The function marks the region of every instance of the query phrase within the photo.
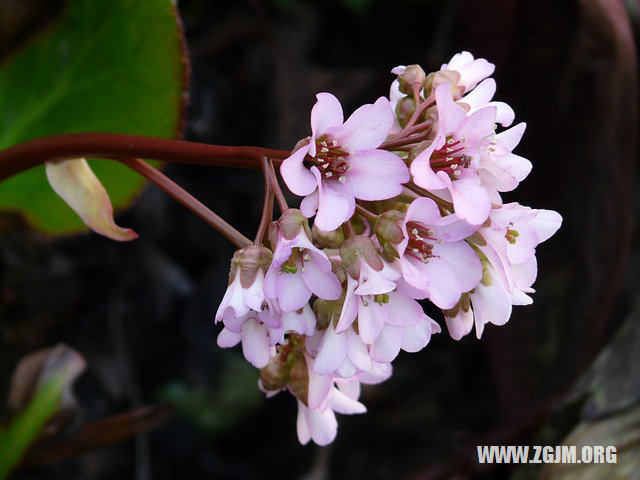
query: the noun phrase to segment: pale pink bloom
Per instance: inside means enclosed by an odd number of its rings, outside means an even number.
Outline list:
[[[400,258],[397,262],[405,280],[411,288],[402,290],[415,298],[428,298],[437,306],[444,309],[452,308],[456,304],[462,293],[472,290],[482,278],[482,266],[477,254],[464,239],[473,234],[477,229],[453,215],[442,217],[436,204],[431,199],[420,197],[411,203],[400,226],[402,230],[404,238],[397,246],[397,252]]]
[[[346,295],[340,317],[335,329],[337,333],[347,330],[358,317],[358,333],[363,342],[368,345],[372,345],[386,324],[402,327],[412,326],[419,322],[423,314],[422,308],[415,300],[396,291],[396,281],[402,275],[384,261],[382,270],[377,271],[369,265],[366,259],[362,259],[360,265],[360,274],[357,280],[348,273]]]
[[[491,210],[490,226],[481,228],[478,232],[488,244],[479,247],[496,269],[503,279],[509,290],[513,292],[515,288],[523,291],[528,288],[530,294],[534,290],[529,288],[535,279],[537,271],[535,260],[535,250],[538,244],[547,240],[561,227],[562,219],[558,213],[552,210],[534,209],[513,202]],[[516,286],[516,277],[520,282]],[[520,266],[514,271],[516,264]]]
[[[467,51],[463,51],[454,55],[449,62],[441,66],[441,70],[457,71],[460,75],[460,79],[457,86],[464,89],[462,93],[468,92],[474,88],[482,80],[492,75],[495,69],[494,65],[486,60],[481,58],[475,59],[471,53]]]
[[[249,362],[257,368],[265,367],[268,363],[270,358],[276,355],[276,351],[275,346],[281,337],[279,330],[280,326],[280,321],[279,317],[268,312],[259,313],[251,310],[249,313],[242,317],[235,319],[234,325],[228,326],[225,322],[225,327],[220,333],[217,340],[218,345],[223,348],[229,348],[234,346],[241,342],[244,356]]]
[[[306,305],[312,294],[327,300],[335,300],[341,295],[342,288],[336,276],[331,270],[331,263],[323,251],[314,246],[308,237],[305,229],[301,226],[293,238],[287,238],[277,222],[273,222],[274,227],[277,231],[277,241],[272,262],[267,272],[264,284],[264,292],[269,299],[278,299],[280,309],[284,312],[296,311]]]
[[[245,316],[251,310],[258,312],[262,311],[263,303],[266,301],[263,290],[265,274],[260,269],[256,274],[254,282],[246,288],[241,285],[241,274],[236,274],[233,280],[227,289],[215,317],[216,322],[223,321],[230,318],[237,318]]]
[[[521,123],[509,129],[497,134],[486,149],[482,152],[479,163],[478,175],[483,185],[492,195],[492,202],[502,204],[498,194],[492,192],[506,192],[514,190],[521,181],[525,179],[532,169],[532,163],[527,159],[511,152],[519,143],[526,127],[526,123]]]
[[[515,117],[513,109],[506,103],[498,101],[492,101],[494,95],[496,90],[496,84],[495,80],[491,78],[487,78],[478,84],[473,90],[468,93],[457,102],[460,104],[466,104],[469,108],[467,115],[471,114],[480,109],[487,106],[492,106],[496,108],[496,122],[505,127],[511,125]]]
[[[420,350],[426,346],[430,340],[432,334],[441,332],[440,326],[432,319],[424,313],[416,324],[408,326],[400,326],[386,323],[373,343],[370,348],[370,353],[372,360],[379,363],[390,362],[396,357],[401,349],[410,353],[414,353]]]
[[[359,108],[343,124],[343,112],[339,101],[330,93],[319,93],[311,114],[312,134],[308,142],[283,161],[280,171],[285,182],[293,193],[305,197],[301,205],[301,211],[308,218],[316,214],[315,225],[320,229],[326,231],[334,230],[353,215],[355,207],[355,198],[366,200],[381,200],[394,197],[402,192],[402,184],[411,180],[404,162],[392,153],[377,149],[386,138],[394,120],[394,115],[387,99],[382,97],[373,104],[366,104]]]
[[[370,370],[349,379],[342,379],[338,378],[332,379],[326,396],[321,405],[313,406],[310,399],[308,407],[298,399],[298,409],[297,428],[298,438],[301,444],[306,444],[312,439],[316,444],[324,446],[332,442],[337,434],[337,421],[334,413],[347,414],[358,414],[366,412],[366,407],[358,401],[360,394],[360,384],[377,384],[386,380],[391,376],[392,369],[390,364],[381,364],[375,363]],[[312,371],[314,366],[310,366],[310,375],[314,375]],[[311,391],[311,379],[309,387]]]
[[[496,108],[492,106],[485,107],[467,116],[466,111],[454,102],[448,84],[441,84],[436,87],[435,93],[438,121],[436,134],[431,144],[415,158],[410,167],[414,182],[419,186],[433,192],[438,196],[451,198],[455,212],[459,217],[473,225],[480,225],[486,220],[491,209],[491,204],[488,193],[482,186],[477,173],[480,154],[490,144],[494,131]]]
[[[351,326],[342,332],[337,333],[332,321],[325,330],[319,331],[313,336],[307,338],[305,345],[307,352],[314,357],[314,372],[321,375],[334,374],[342,378],[350,378],[360,372],[371,370],[373,363],[369,355],[368,347]]]
[[[550,210],[538,210],[512,203],[492,210],[490,226],[481,228],[478,232],[486,242],[486,245],[477,245],[487,259],[484,263],[483,280],[468,294],[472,308],[454,308],[455,314],[446,314],[446,322],[451,336],[456,340],[470,332],[474,324],[479,339],[486,324],[502,325],[509,320],[513,305],[528,305],[533,301],[528,294],[535,291],[531,287],[537,276],[537,265],[534,251],[537,245],[551,237],[560,227],[562,219],[558,213]]]

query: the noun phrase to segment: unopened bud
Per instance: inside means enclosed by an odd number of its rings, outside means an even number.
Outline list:
[[[344,235],[341,228],[334,230],[329,232],[318,229],[314,224],[312,228],[313,244],[319,248],[332,248],[337,249],[341,245],[344,240]]]
[[[414,64],[406,67],[403,72],[398,75],[399,87],[400,92],[409,95],[413,95],[413,89],[416,88],[421,89],[425,81],[426,75],[423,69],[418,64]]]
[[[464,87],[459,87],[460,75],[457,71],[449,70],[440,70],[442,71],[433,72],[426,76],[424,91],[425,97],[429,96],[437,85],[444,83],[450,84],[452,96],[454,101],[460,99],[464,91]]]
[[[292,365],[287,360],[287,351],[282,346],[277,356],[271,358],[268,364],[260,370],[260,380],[264,389],[268,391],[276,391],[285,387],[289,381],[289,376]]]
[[[397,102],[395,110],[396,116],[401,127],[405,127],[408,122],[412,116],[416,108],[415,100],[410,96],[406,96],[401,99]]]
[[[251,245],[235,252],[231,262],[231,267],[229,281],[230,285],[238,273],[240,274],[240,282],[243,288],[249,288],[254,282],[258,271],[262,270],[265,274],[271,264],[273,254],[268,248],[261,246]]]
[[[295,397],[302,401],[305,406],[309,406],[308,405],[309,375],[307,365],[303,354],[295,355],[289,374],[289,379],[288,386]]]

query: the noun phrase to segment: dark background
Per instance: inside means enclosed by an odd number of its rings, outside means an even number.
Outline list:
[[[0,394],[5,391],[15,363],[29,352],[64,341],[85,356],[90,366],[75,386],[79,409],[76,425],[149,404],[167,401],[176,403],[176,414],[164,426],[134,439],[44,467],[19,471],[15,478],[87,479],[138,479],[403,478],[413,479],[542,478],[538,470],[516,472],[511,468],[480,468],[475,459],[475,444],[526,445],[540,438],[554,446],[579,422],[613,417],[640,404],[640,373],[632,355],[640,351],[639,335],[628,334],[608,352],[619,361],[599,374],[615,383],[611,402],[588,408],[590,393],[578,379],[625,321],[637,332],[640,314],[632,313],[640,283],[640,247],[635,226],[640,198],[637,191],[638,89],[637,66],[638,2],[607,0],[431,0],[227,1],[185,0],[179,3],[192,64],[190,98],[184,138],[194,141],[288,149],[309,133],[309,115],[317,92],[330,91],[341,100],[346,113],[387,93],[394,65],[420,63],[427,72],[436,70],[456,52],[467,50],[496,64],[497,99],[508,102],[528,128],[516,152],[534,162],[532,174],[504,200],[559,211],[565,220],[560,231],[538,249],[539,270],[534,305],[516,309],[505,327],[488,326],[480,342],[472,334],[457,342],[443,332],[418,354],[400,354],[389,382],[363,392],[368,414],[339,418],[338,439],[328,448],[298,445],[295,430],[295,400],[285,393],[267,401],[256,389],[257,373],[242,357],[240,350],[218,349],[213,317],[224,292],[233,247],[222,236],[153,187],[147,187],[136,204],[118,217],[118,224],[134,228],[141,238],[125,246],[91,234],[52,241],[9,224],[0,236]],[[263,180],[258,172],[172,164],[165,172],[252,239],[259,221]]]

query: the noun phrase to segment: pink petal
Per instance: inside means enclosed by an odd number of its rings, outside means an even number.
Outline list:
[[[314,360],[306,354],[305,359],[307,364],[309,377],[308,392],[308,404],[310,409],[318,408],[327,400],[333,386],[333,379],[332,375],[318,375],[313,371],[314,365]]]
[[[318,269],[314,261],[305,262],[304,270],[302,276],[306,285],[314,294],[320,298],[328,300],[335,300],[339,298],[342,292],[342,287],[338,279],[332,271],[322,271]]]
[[[434,244],[432,252],[437,256],[446,261],[457,281],[461,292],[466,292],[472,290],[480,281],[482,277],[482,266],[478,255],[469,244],[464,241],[453,242],[438,244]]]
[[[531,226],[535,229],[538,239],[538,243],[542,243],[552,236],[560,227],[562,223],[562,218],[559,213],[551,210],[539,209],[538,208],[536,217],[531,222]]]
[[[317,355],[315,359],[313,370],[315,374],[324,375],[330,374],[338,368],[344,360],[347,354],[347,339],[345,334],[337,334],[331,323],[327,328],[320,342]]]
[[[305,197],[302,201],[300,207],[301,212],[305,217],[309,218],[313,217],[316,213],[318,208],[319,202],[319,191],[316,189],[313,193]]]
[[[487,78],[481,82],[469,93],[464,96],[460,101],[466,103],[474,110],[481,108],[488,104],[494,96],[496,89],[496,84],[495,80],[491,78]]]
[[[371,358],[375,361],[381,363],[391,362],[398,354],[400,350],[403,338],[403,328],[387,324],[380,332],[375,341],[371,347]]]
[[[491,323],[497,325],[503,325],[509,320],[512,310],[512,306],[509,294],[500,281],[496,278],[492,278],[492,283],[488,286],[481,283],[476,287],[475,292],[472,296],[472,300],[476,319],[476,323],[484,324]],[[480,338],[480,333],[477,337]]]
[[[410,181],[410,174],[404,162],[393,153],[382,150],[369,150],[365,151],[359,151],[348,157],[348,161],[352,168],[344,177],[344,185],[352,194],[356,198],[370,201],[387,199],[399,195],[403,190],[402,184]]]
[[[518,155],[509,153],[495,159],[495,165],[499,168],[506,172],[518,182],[523,181],[528,175],[532,169],[532,163],[527,159]]]
[[[354,379],[350,380],[342,380],[337,381],[337,387],[339,390],[350,398],[356,400],[360,397],[360,390],[361,390],[359,381]]]
[[[454,242],[465,239],[474,233],[478,230],[478,226],[469,224],[454,214],[451,214],[438,220],[438,222],[430,227],[435,232],[435,237],[441,239],[445,242]]]
[[[351,195],[342,193],[341,184],[336,180],[322,181],[320,173],[316,167],[312,167],[311,171],[316,177],[318,181],[319,201],[318,209],[315,220],[316,227],[324,231],[333,231],[352,216],[355,210],[355,200]]]
[[[526,128],[526,123],[522,122],[504,131],[497,134],[495,138],[501,145],[509,151],[512,151],[519,143],[523,135]]]
[[[531,286],[534,282],[537,276],[537,260],[535,256],[533,256],[525,262],[512,266],[512,274],[514,282],[518,288],[522,289]]]
[[[402,350],[411,353],[417,352],[424,348],[429,343],[432,333],[432,321],[428,316],[423,315],[422,319],[415,325],[403,328],[403,337],[401,346]]]
[[[466,111],[454,102],[451,92],[451,88],[449,83],[442,83],[436,86],[435,92],[435,96],[438,114],[438,129],[437,133],[438,137],[444,137],[457,131],[466,119]]]
[[[391,281],[384,277],[381,273],[374,270],[364,261],[362,261],[359,281],[358,286],[355,290],[354,293],[361,296],[366,295],[375,295],[389,292],[395,289],[395,282]]]
[[[309,409],[306,410],[306,417],[311,437],[315,443],[321,446],[327,445],[335,439],[337,432],[337,423],[334,412],[328,408],[324,411]]]
[[[265,298],[263,287],[265,274],[260,268],[257,273],[253,284],[248,288],[242,290],[243,298],[243,302],[253,310],[260,311]],[[237,277],[240,277],[240,272],[238,272]]]
[[[303,445],[307,444],[311,438],[311,434],[309,430],[309,426],[307,422],[305,411],[308,408],[297,398],[298,409],[297,420],[297,434],[299,442]]]
[[[218,322],[229,317],[240,317],[249,312],[250,308],[243,301],[243,290],[240,284],[240,275],[238,274],[227,288],[227,289],[215,316],[215,321]]]
[[[458,301],[462,292],[458,279],[456,274],[446,261],[440,258],[434,257],[429,260],[429,263],[425,264],[425,269],[430,277],[434,279],[430,286],[429,298],[438,308],[447,309],[453,308]]]
[[[372,385],[381,383],[387,380],[392,374],[392,365],[389,363],[373,363],[373,368],[369,371],[358,374],[358,379],[361,383],[366,384],[370,384]]]
[[[461,308],[460,308],[456,316],[452,317],[445,316],[445,319],[450,336],[455,340],[459,340],[464,336],[470,332],[473,327],[474,314],[471,308],[466,312]]]
[[[290,312],[284,312],[282,315],[282,328],[284,329],[284,333],[291,331],[301,334],[308,335],[308,336],[313,335],[316,322],[316,316],[308,303],[304,305],[301,314],[296,311]]]
[[[280,172],[285,183],[291,192],[300,196],[305,196],[311,194],[317,187],[316,180],[311,172],[304,166],[303,161],[310,148],[310,144],[301,148],[283,161],[280,167]]]
[[[347,336],[347,355],[353,364],[362,371],[367,371],[373,368],[367,347],[357,333],[353,329],[349,329],[343,334]]]
[[[356,400],[351,398],[337,389],[333,389],[329,407],[337,413],[346,414],[358,414],[366,412],[366,407],[361,403]]]
[[[350,327],[356,318],[358,313],[359,297],[354,294],[354,291],[358,283],[358,282],[349,275],[347,275],[347,286],[345,294],[345,299],[339,320],[336,326],[336,332],[340,333]]]
[[[434,201],[428,198],[421,197],[416,199],[412,202],[407,210],[404,221],[405,225],[409,222],[417,222],[428,228],[432,225],[435,225],[441,218],[441,216],[438,208]]]
[[[471,179],[462,179],[452,182],[448,175],[443,172],[439,177],[448,185],[453,201],[455,212],[459,217],[473,225],[481,225],[488,218],[491,208],[491,204],[486,190],[480,186],[477,182]]]
[[[217,343],[219,347],[224,348],[228,348],[233,347],[239,343],[242,338],[241,334],[232,332],[224,327],[219,334],[217,338]]]
[[[324,92],[316,95],[317,101],[312,109],[311,116],[312,138],[312,150],[310,153],[312,156],[316,156],[315,145],[315,140],[326,133],[329,128],[335,126],[342,125],[343,121],[343,111],[340,103],[336,97],[329,93]]]
[[[339,377],[343,379],[347,379],[352,377],[357,374],[358,370],[356,366],[352,363],[348,357],[344,359],[342,364],[338,367],[334,373],[338,376],[333,378]]]
[[[416,185],[429,190],[437,190],[446,188],[446,184],[439,178],[430,166],[430,158],[434,150],[441,147],[444,143],[444,137],[437,137],[429,147],[418,155],[413,161],[410,166],[410,172]]]
[[[268,363],[270,358],[270,345],[266,325],[258,323],[255,319],[249,319],[244,324],[242,328],[242,348],[245,358],[253,365],[257,368],[265,367]]]
[[[343,125],[331,128],[328,134],[340,144],[345,151],[352,152],[374,149],[377,147],[385,140],[394,121],[394,115],[390,105],[389,100],[384,97],[380,97],[373,105],[369,104],[363,105],[355,111]]]
[[[372,298],[367,299],[369,300],[360,300],[358,308],[358,322],[359,334],[362,340],[367,344],[371,345],[375,340],[384,326],[385,325],[388,313],[388,308],[384,305],[374,302]],[[367,306],[364,305],[366,301]]]
[[[107,192],[88,164],[86,160],[82,158],[52,162],[45,162],[46,175],[52,188],[75,212],[87,226],[97,233],[117,241],[130,241],[139,237],[133,230],[116,225],[113,216],[113,209]]]
[[[515,118],[515,113],[513,109],[506,103],[497,101],[487,103],[488,106],[492,106],[496,108],[496,114],[495,121],[501,125],[505,127],[510,126],[513,122]]]
[[[423,314],[422,307],[414,300],[404,296],[396,292],[390,292],[387,307],[389,311],[386,320],[388,324],[404,327],[414,325],[419,322]]]
[[[455,137],[460,138],[467,137],[466,145],[476,148],[477,143],[484,141],[488,136],[493,134],[495,130],[496,107],[488,106],[474,112],[474,113],[467,117],[465,121],[456,132]]]
[[[311,296],[311,292],[306,285],[299,268],[297,273],[288,273],[278,274],[277,291],[277,296],[280,307],[283,312],[295,311],[303,307],[308,301]]]

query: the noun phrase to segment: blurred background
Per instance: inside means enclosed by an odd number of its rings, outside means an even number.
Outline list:
[[[516,307],[508,325],[487,328],[481,341],[470,335],[456,343],[445,333],[433,337],[430,345],[418,354],[400,354],[390,381],[363,391],[368,414],[339,418],[338,438],[330,447],[299,446],[295,433],[296,404],[289,394],[266,400],[256,387],[258,372],[243,359],[240,349],[219,350],[213,317],[224,292],[233,245],[156,188],[147,186],[132,207],[117,216],[118,224],[134,228],[141,238],[125,245],[91,234],[53,238],[29,231],[17,216],[5,215],[0,223],[0,398],[6,398],[12,373],[21,357],[62,342],[84,357],[88,368],[75,384],[75,403],[61,432],[39,454],[59,442],[72,446],[79,428],[124,412],[137,412],[146,428],[129,428],[123,442],[16,471],[14,478],[59,479],[382,479],[640,479],[640,243],[636,229],[640,196],[636,188],[638,156],[638,40],[640,4],[637,0],[273,0],[233,1],[181,0],[178,4],[191,61],[191,75],[183,138],[199,142],[290,149],[309,132],[309,112],[319,91],[334,92],[347,113],[387,93],[397,64],[421,64],[427,72],[439,69],[456,52],[467,50],[496,64],[497,99],[508,102],[528,128],[516,153],[533,161],[533,172],[506,200],[558,211],[565,220],[560,232],[538,248],[539,272],[533,306]],[[172,164],[164,172],[252,239],[259,222],[263,183],[259,172]],[[558,445],[568,436],[575,445],[618,445],[618,464],[567,468],[562,466],[477,465],[476,445]],[[5,55],[54,21],[64,8],[63,2],[1,0],[0,5],[0,55]],[[106,437],[117,421],[98,428]],[[441,314],[429,312],[444,326]]]

